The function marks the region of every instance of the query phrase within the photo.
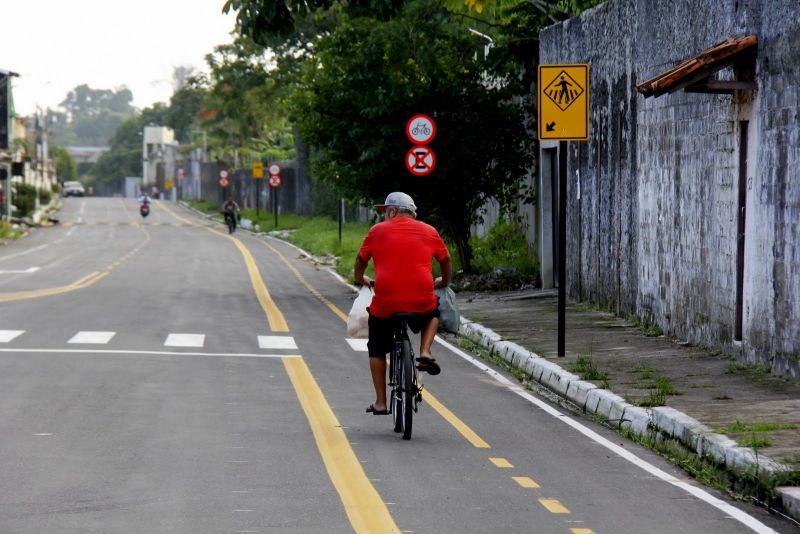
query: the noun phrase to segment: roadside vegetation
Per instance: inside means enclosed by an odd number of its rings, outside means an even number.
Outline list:
[[[301,216],[289,213],[279,214],[276,227],[274,213],[262,210],[257,214],[255,208],[241,211],[242,220],[248,220],[262,232],[267,232],[287,240],[312,254],[320,261],[331,264],[339,274],[348,279],[352,279],[352,268],[360,245],[372,224],[368,222],[347,222],[342,225],[340,240],[338,221],[328,216]],[[512,222],[500,222],[483,238],[471,237],[475,252],[474,273],[464,274],[458,255],[453,254],[453,244],[445,239],[452,256],[455,276],[454,289],[488,290],[538,287],[539,280],[538,271],[530,255],[524,238]],[[217,219],[221,222],[223,218],[216,203],[189,201],[192,207]],[[437,275],[438,264],[433,262],[434,271]],[[367,274],[373,272],[371,263]]]

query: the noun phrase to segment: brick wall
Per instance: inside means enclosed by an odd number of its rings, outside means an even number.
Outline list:
[[[657,2],[645,0],[611,0],[579,17],[544,30],[540,37],[540,63],[589,63],[591,67],[591,141],[570,144],[568,215],[568,290],[572,296],[620,313],[652,317],[667,334],[742,355],[750,361],[769,364],[776,370],[800,376],[800,113],[800,16],[800,3],[775,0],[712,0]],[[632,87],[724,39],[751,34],[760,38],[755,70],[758,92],[739,92],[734,96],[678,92],[647,100]],[[746,208],[743,343],[733,343],[736,305],[740,129],[747,120],[750,152]],[[735,71],[726,68],[719,76],[733,80]]]

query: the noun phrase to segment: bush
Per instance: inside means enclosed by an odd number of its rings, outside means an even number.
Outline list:
[[[453,285],[456,290],[514,290],[538,288],[541,284],[538,266],[531,257],[523,230],[514,221],[499,221],[490,231],[486,237],[481,239],[473,236],[470,241],[473,252],[473,268],[476,272],[472,274],[457,273]]]
[[[14,195],[12,198],[12,202],[17,208],[19,217],[26,217],[32,214],[35,208],[35,203],[37,192],[36,188],[32,185],[19,183],[15,185]]]
[[[40,189],[39,192],[39,197],[40,203],[41,203],[46,205],[50,203],[52,196],[52,192],[48,189]]]

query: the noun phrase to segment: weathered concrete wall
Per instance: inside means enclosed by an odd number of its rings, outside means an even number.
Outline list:
[[[567,281],[569,294],[582,300],[590,300],[605,308],[623,314],[635,313],[638,286],[637,251],[638,228],[636,162],[636,99],[634,95],[633,43],[629,28],[635,20],[635,8],[630,2],[609,2],[586,13],[582,16],[546,30],[540,35],[540,63],[590,63],[590,79],[591,133],[589,142],[570,142],[568,171],[567,242]]]
[[[800,3],[774,0],[761,5],[758,23],[759,49],[756,72],[759,89],[757,110],[759,142],[756,169],[748,186],[747,266],[745,272],[745,353],[750,361],[764,361],[766,356],[773,355],[772,366],[800,376],[800,255],[800,37]]]
[[[778,370],[800,375],[800,170],[800,38],[800,3],[775,0],[704,0],[657,2],[646,0],[611,0],[577,18],[544,30],[540,37],[540,63],[591,63],[591,140],[587,143],[569,143],[568,275],[570,295],[620,312],[652,317],[668,334],[744,355],[749,361],[766,363]],[[759,90],[730,96],[679,92],[645,100],[632,87],[724,39],[752,34],[759,36],[755,76]],[[741,347],[734,343],[736,303],[740,129],[746,120],[749,134],[745,244],[743,341]],[[732,68],[719,73],[725,80],[735,77]]]

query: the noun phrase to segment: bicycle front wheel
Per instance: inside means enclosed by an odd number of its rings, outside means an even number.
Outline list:
[[[414,381],[414,363],[412,359],[412,353],[409,340],[405,339],[402,343],[401,362],[401,402],[403,409],[403,439],[407,440],[411,439],[412,429],[412,423],[414,408],[414,402],[416,394],[416,385]]]

